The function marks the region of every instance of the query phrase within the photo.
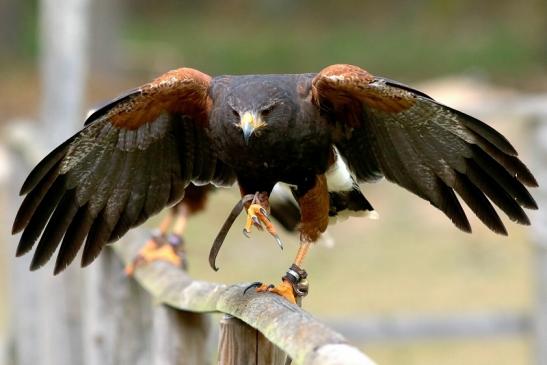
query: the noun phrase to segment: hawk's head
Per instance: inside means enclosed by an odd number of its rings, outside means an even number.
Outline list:
[[[273,76],[265,81],[263,77],[259,79],[253,80],[253,76],[248,76],[244,77],[236,77],[230,89],[226,107],[230,108],[230,112],[234,125],[242,130],[242,137],[247,144],[253,135],[258,136],[262,130],[271,127],[286,127],[293,116],[296,108],[294,97],[286,85],[282,77]]]

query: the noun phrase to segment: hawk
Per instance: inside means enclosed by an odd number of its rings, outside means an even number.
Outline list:
[[[188,67],[174,70],[114,100],[88,117],[84,128],[55,149],[34,168],[22,186],[21,194],[26,196],[15,219],[13,233],[23,231],[17,250],[17,256],[30,251],[39,238],[30,268],[35,270],[47,262],[59,246],[55,272],[63,271],[83,245],[82,265],[86,266],[96,258],[105,244],[113,242],[163,208],[180,201],[188,184],[224,186],[238,183],[248,217],[244,231],[248,234],[254,226],[263,226],[275,236],[275,230],[269,219],[269,196],[275,185],[281,182],[289,185],[300,210],[300,245],[293,264],[279,285],[259,285],[256,291],[273,291],[294,302],[297,283],[306,275],[301,265],[310,247],[326,229],[330,218],[347,215],[375,215],[373,208],[357,184],[373,182],[384,177],[426,200],[441,211],[461,230],[471,233],[471,227],[457,195],[465,202],[483,223],[494,232],[506,235],[507,231],[493,205],[497,206],[513,221],[527,226],[530,222],[523,208],[538,209],[526,187],[536,187],[537,182],[507,139],[485,123],[436,101],[427,95],[401,83],[373,75],[357,66],[338,64],[326,67],[318,73],[273,75],[210,76]]]

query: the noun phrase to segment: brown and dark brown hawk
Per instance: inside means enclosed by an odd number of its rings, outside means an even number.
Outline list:
[[[511,220],[521,224],[530,224],[523,208],[536,209],[537,205],[525,186],[536,187],[537,182],[507,139],[483,122],[438,102],[423,93],[391,80],[374,76],[359,67],[348,65],[332,65],[318,73],[285,75],[210,76],[187,67],[171,71],[100,108],[88,118],[83,129],[54,150],[37,165],[23,184],[21,194],[26,195],[14,223],[13,233],[23,231],[17,251],[21,255],[31,250],[37,241],[31,269],[39,268],[58,250],[56,272],[66,268],[83,245],[82,265],[91,264],[106,243],[113,242],[160,210],[181,200],[188,184],[226,186],[238,183],[242,196],[250,196],[245,205],[249,216],[245,231],[262,224],[275,235],[269,219],[269,194],[277,183],[288,183],[299,206],[301,245],[295,262],[281,286],[258,288],[283,294],[293,300],[292,291],[303,273],[299,267],[309,247],[327,228],[330,216],[374,214],[372,206],[362,194],[358,183],[375,181],[384,177],[426,200],[443,212],[461,230],[471,232],[471,227],[457,196],[466,203],[484,224],[496,233],[508,234],[493,205],[499,207]]]

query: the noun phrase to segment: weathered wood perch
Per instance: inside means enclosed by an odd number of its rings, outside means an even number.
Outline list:
[[[218,350],[218,364],[229,365],[249,364],[264,365],[286,365],[286,354],[280,349],[269,341],[256,329],[246,324],[240,320],[230,315],[225,314],[220,323],[220,328],[219,332],[220,336]]]
[[[257,294],[253,292],[242,294],[248,284],[226,285],[194,280],[181,270],[163,262],[155,262],[137,269],[134,279],[158,301],[181,310],[195,312],[221,312],[236,317],[259,331],[270,341],[281,349],[292,358],[295,365],[374,365],[373,361],[354,347],[349,345],[343,337],[315,319],[308,313],[274,294]],[[122,244],[113,245],[115,251],[125,263],[132,261],[146,237],[143,231],[135,230],[128,233]]]

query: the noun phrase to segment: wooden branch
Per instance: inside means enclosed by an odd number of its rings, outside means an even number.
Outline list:
[[[374,365],[373,361],[354,347],[350,346],[342,336],[317,320],[297,306],[274,294],[265,293],[257,294],[252,291],[242,294],[248,284],[225,285],[193,280],[181,270],[163,262],[155,262],[137,269],[135,278],[156,300],[178,309],[193,312],[222,312],[238,318],[258,330],[269,340],[280,348],[292,358],[295,365],[333,365],[337,364],[358,365]],[[126,264],[136,256],[141,245],[148,237],[148,233],[137,229],[128,233],[122,243],[114,245],[114,249]]]

